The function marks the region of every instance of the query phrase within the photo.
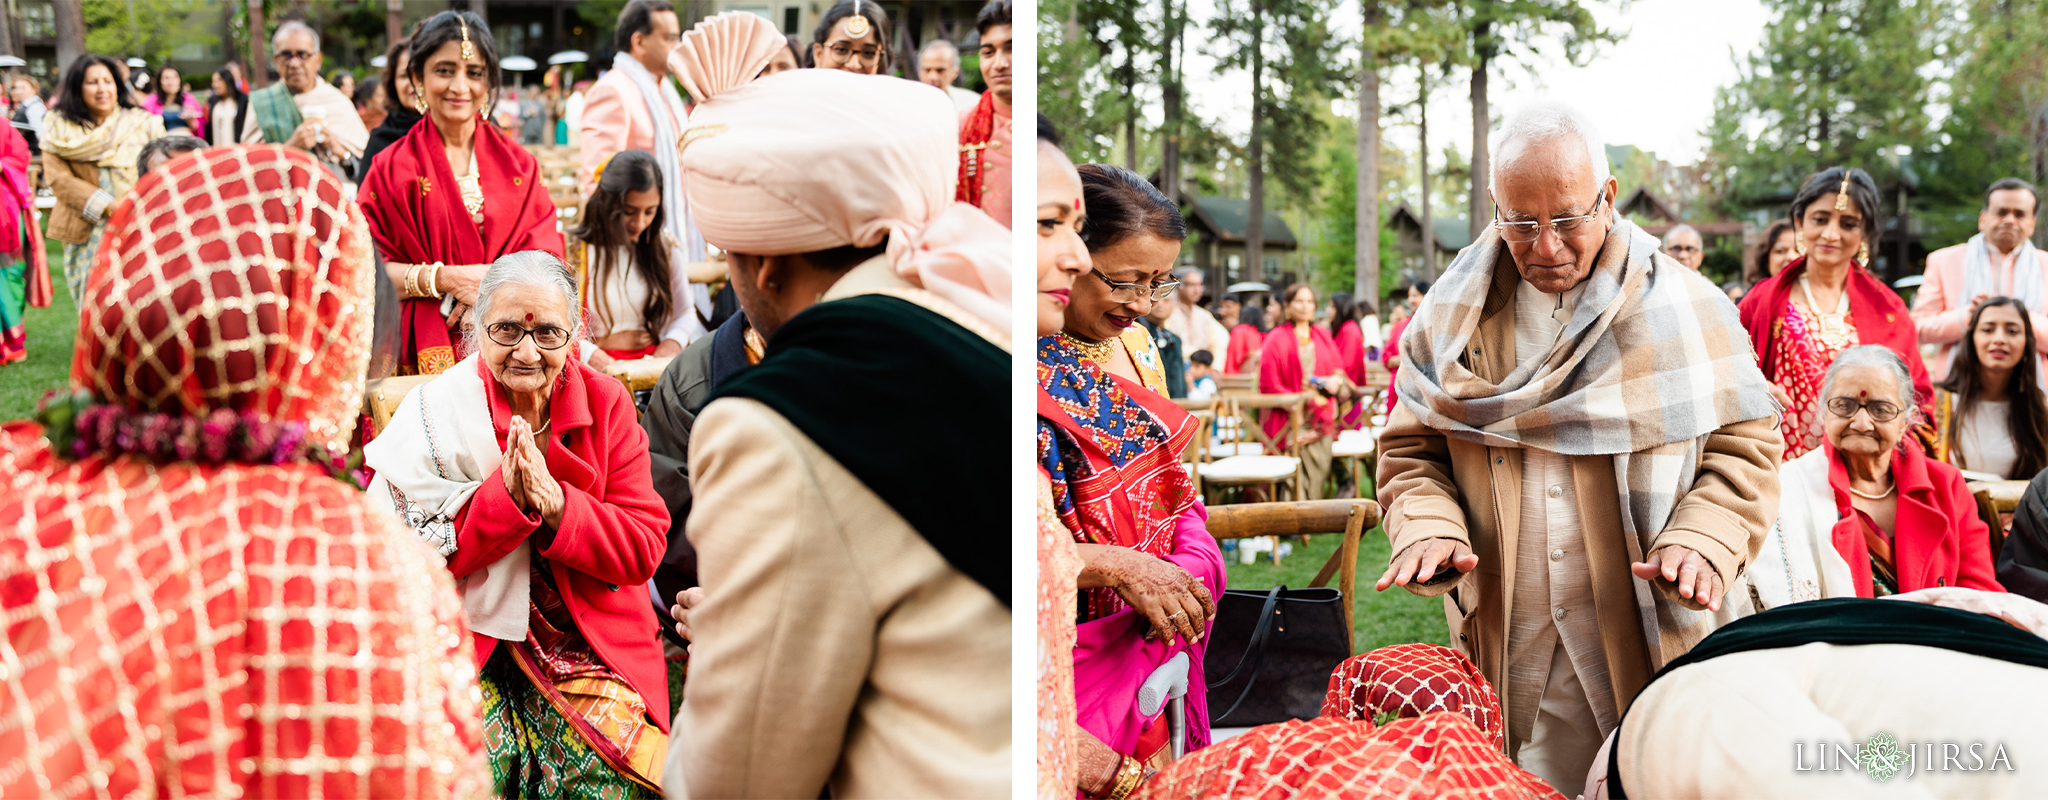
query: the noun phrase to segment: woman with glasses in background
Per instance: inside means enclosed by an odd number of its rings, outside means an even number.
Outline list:
[[[654,613],[644,589],[662,555],[670,520],[664,500],[653,490],[647,439],[625,386],[571,358],[581,334],[579,297],[568,267],[549,252],[517,252],[497,259],[480,280],[468,357],[407,395],[387,427],[364,448],[365,464],[376,472],[367,497],[392,511],[443,557],[464,594],[464,614],[480,669],[485,747],[499,796],[658,797],[671,717],[667,675]]]
[[[840,0],[823,15],[814,33],[807,66],[873,75],[882,73],[889,69],[892,59],[887,40],[887,32],[891,30],[891,22],[884,10],[872,0]]]
[[[1917,332],[1902,299],[1867,270],[1872,241],[1880,234],[1880,202],[1876,183],[1862,170],[1833,167],[1809,177],[1790,206],[1796,258],[1746,294],[1739,307],[1741,322],[1749,333],[1762,370],[1785,412],[1782,423],[1786,462],[1817,448],[1822,444],[1823,412],[1819,401],[1822,378],[1839,353],[1861,344],[1882,344],[1897,352],[1912,376],[1909,402],[1920,410],[1919,419],[1931,418],[1932,386],[1919,352]]]
[[[1825,437],[1821,446],[1780,467],[1781,495],[1778,521],[1758,552],[1749,574],[1761,610],[1809,600],[1836,597],[1880,597],[1934,587],[1958,587],[2004,592],[1994,575],[1987,527],[1958,469],[1927,456],[1904,436],[1920,419],[1908,364],[1892,348],[1865,344],[1844,350],[1826,371],[1820,396]]]
[[[1144,179],[1124,168],[1091,163],[1078,168],[1090,216],[1082,233],[1093,264],[1092,271],[1074,281],[1064,329],[1057,336],[1109,373],[1135,382],[1165,398],[1168,392],[1163,363],[1148,331],[1137,323],[1158,303],[1172,296],[1180,284],[1169,277],[1187,232],[1179,210]]]

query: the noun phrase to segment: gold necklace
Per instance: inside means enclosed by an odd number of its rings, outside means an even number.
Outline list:
[[[470,158],[468,175],[457,178],[459,195],[474,224],[481,226],[484,220],[483,209],[485,198],[480,186],[478,164],[473,148]]]
[[[1849,491],[1856,496],[1868,500],[1876,501],[1884,499],[1892,495],[1896,488],[1895,480],[1892,485],[1886,489],[1883,493],[1875,495],[1866,494],[1855,489],[1853,485],[1849,487]]]
[[[1113,357],[1114,345],[1114,339],[1097,342],[1089,342],[1062,331],[1057,336],[1064,342],[1074,347],[1090,360],[1102,365],[1107,365]]]
[[[1839,295],[1836,310],[1829,312],[1822,311],[1814,301],[1807,278],[1803,275],[1800,280],[1800,286],[1805,297],[1808,310],[1815,318],[1818,338],[1832,349],[1840,349],[1849,343],[1849,332],[1847,322],[1849,308],[1846,284]]]

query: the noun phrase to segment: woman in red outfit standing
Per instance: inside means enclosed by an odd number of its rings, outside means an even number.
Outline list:
[[[495,259],[510,253],[541,249],[562,258],[566,248],[536,158],[489,125],[477,124],[501,83],[495,44],[483,20],[473,14],[449,11],[428,19],[412,40],[407,72],[415,94],[408,98],[427,119],[381,153],[363,179],[359,199],[371,233],[401,296],[401,374],[439,374],[464,356],[462,328],[483,274]]]

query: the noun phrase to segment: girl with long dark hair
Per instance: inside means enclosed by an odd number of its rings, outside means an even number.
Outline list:
[[[1965,470],[1996,475],[2003,479],[2026,480],[2048,467],[2048,399],[2039,385],[2039,359],[2033,356],[2034,329],[2025,303],[2011,297],[1994,297],[1974,309],[1948,376],[1937,388],[1935,406],[1936,457]]]
[[[239,143],[240,132],[246,121],[248,106],[246,94],[241,90],[232,70],[224,67],[212,73],[212,96],[205,111],[205,118],[214,121],[210,142],[215,146],[225,146]]]
[[[598,167],[598,182],[577,224],[569,230],[571,266],[579,275],[589,328],[586,362],[600,370],[612,361],[676,355],[689,338],[684,326],[694,309],[687,301],[687,273],[673,270],[669,255],[674,244],[664,236],[663,180],[654,156],[643,150],[625,150]]]

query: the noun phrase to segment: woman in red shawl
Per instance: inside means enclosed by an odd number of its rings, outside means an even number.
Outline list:
[[[0,796],[445,797],[487,793],[477,676],[454,583],[430,548],[335,475],[363,398],[377,272],[361,218],[335,178],[303,151],[272,147],[214,149],[183,157],[146,177],[112,209],[98,264],[84,290],[72,376],[77,395],[47,399],[41,423],[16,420],[0,430],[0,611],[0,660]]]
[[[1339,355],[1339,366],[1353,386],[1362,387],[1367,383],[1365,363],[1365,336],[1359,320],[1360,308],[1350,293],[1340,291],[1332,295],[1329,328]],[[1357,429],[1363,416],[1364,403],[1355,404],[1340,422],[1343,429]]]
[[[1740,319],[1750,335],[1764,375],[1773,385],[1786,412],[1782,422],[1786,462],[1822,445],[1820,390],[1827,369],[1840,352],[1860,344],[1881,344],[1897,352],[1911,369],[1915,399],[1925,420],[1932,418],[1932,385],[1917,346],[1917,334],[1904,301],[1865,269],[1869,256],[1869,242],[1880,233],[1877,185],[1864,170],[1833,167],[1809,177],[1790,206],[1795,251],[1802,254],[1749,292],[1739,305]]]
[[[1257,368],[1260,348],[1267,332],[1262,308],[1255,304],[1245,304],[1239,312],[1239,323],[1231,329],[1229,341],[1223,363],[1223,371],[1227,374],[1234,374]]]
[[[27,359],[25,317],[27,307],[48,307],[53,295],[45,255],[43,238],[33,205],[33,190],[27,170],[30,156],[27,141],[11,126],[0,126],[0,181],[0,263],[7,263],[0,267],[0,365]]]
[[[1288,323],[1275,327],[1263,340],[1259,366],[1259,391],[1264,394],[1308,393],[1309,397],[1301,430],[1302,495],[1306,499],[1320,499],[1323,482],[1330,469],[1338,403],[1352,399],[1357,390],[1340,371],[1342,360],[1337,346],[1328,331],[1312,324],[1316,308],[1314,290],[1300,282],[1289,286],[1281,296]],[[1269,411],[1263,422],[1264,431],[1277,445],[1286,449],[1287,414]]]
[[[360,201],[389,276],[404,299],[400,335],[402,374],[438,374],[466,355],[461,330],[484,272],[498,256],[540,249],[562,258],[566,248],[536,158],[489,125],[479,124],[484,104],[495,96],[501,81],[495,44],[483,20],[471,13],[448,11],[428,19],[413,39],[408,74],[427,124],[417,125],[376,159],[362,183]]]

